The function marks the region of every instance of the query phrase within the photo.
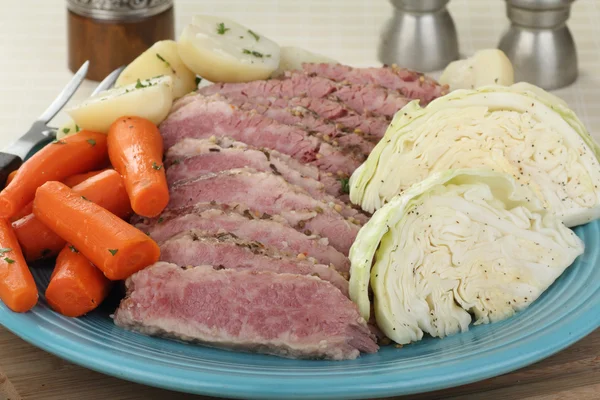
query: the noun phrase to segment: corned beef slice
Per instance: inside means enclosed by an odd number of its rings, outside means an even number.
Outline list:
[[[344,274],[348,273],[350,265],[348,258],[343,254],[329,245],[327,240],[315,235],[308,236],[290,227],[286,221],[278,220],[277,216],[255,218],[252,213],[241,207],[231,207],[208,204],[200,204],[194,207],[165,212],[158,218],[135,225],[140,229],[148,234],[156,241],[160,243],[180,233],[195,229],[214,235],[222,233],[231,233],[244,240],[251,241],[257,241],[263,244],[277,249],[282,253],[295,257],[302,256],[313,258],[322,264],[333,265],[336,270]]]
[[[212,85],[199,89],[200,93],[208,95],[218,93],[227,96],[228,93],[242,93],[250,97],[270,97],[274,96],[286,98],[295,97],[328,98],[340,100],[350,108],[361,114],[371,113],[391,117],[409,101],[408,99],[396,91],[369,84],[365,85],[351,85],[338,83],[326,78],[315,76],[310,76],[297,72],[287,73],[287,78],[279,80],[275,79],[264,81],[256,81],[245,83],[224,83]]]
[[[349,131],[372,136],[376,138],[382,138],[389,123],[386,117],[376,116],[362,115],[351,109],[338,100],[334,100],[326,98],[295,97],[289,98],[277,97],[277,95],[261,97],[257,96],[256,97],[250,96],[241,91],[231,91],[220,95],[226,97],[229,101],[236,104],[245,103],[265,105],[270,107],[289,108],[295,109],[300,108],[309,110],[321,117],[332,121]]]
[[[214,201],[223,204],[245,204],[252,209],[264,213],[281,215],[296,229],[309,234],[315,234],[328,238],[330,244],[347,255],[360,226],[348,221],[332,207],[307,195],[305,191],[288,184],[284,179],[275,175],[246,169],[238,169],[207,175],[187,181],[181,181],[172,187],[171,196],[168,208],[173,209],[191,206],[197,203]]]
[[[183,180],[198,177],[210,173],[222,172],[227,170],[247,167],[262,172],[270,172],[279,175],[289,183],[305,190],[307,194],[318,200],[334,206],[335,210],[346,217],[352,217],[365,224],[368,217],[340,200],[324,192],[323,184],[309,177],[302,176],[298,171],[290,168],[287,164],[275,159],[271,159],[263,152],[246,148],[224,148],[205,140],[206,144],[201,154],[183,160],[167,168],[167,177],[170,184]]]
[[[316,276],[333,284],[346,296],[348,296],[348,282],[334,269],[322,264],[317,264],[307,260],[303,260],[282,253],[274,248],[266,246],[259,242],[243,240],[231,233],[208,235],[204,231],[192,230],[175,236],[160,245],[161,253],[160,260],[176,264],[180,266],[211,265],[217,268],[236,269],[243,269],[255,271],[269,271],[277,273],[286,273]]]
[[[321,168],[334,173],[341,171],[346,174],[351,174],[365,159],[365,154],[354,154],[350,150],[331,146],[303,129],[284,124],[261,115],[244,111],[226,102],[219,96],[204,98],[199,96],[173,113],[159,126],[167,149],[185,137],[198,138],[222,137],[227,136],[254,146],[272,148],[304,162],[316,162]]]
[[[394,66],[390,67],[377,68],[373,67],[367,68],[355,68],[339,64],[319,64],[307,63],[303,65],[303,71],[310,75],[322,77],[338,82],[344,82],[361,85],[370,84],[379,85],[392,90],[398,90],[405,96],[410,99],[419,99],[421,106],[424,106],[434,99],[444,95],[448,92],[448,87],[440,85],[434,80],[414,71],[400,68]]]
[[[372,353],[378,349],[373,336],[353,303],[331,284],[316,277],[268,272],[229,270],[216,270],[209,266],[183,269],[173,264],[160,262],[135,274],[127,280],[128,293],[115,314],[115,323],[119,326],[147,334],[164,336],[238,350],[253,351],[295,358],[310,358],[340,360],[357,358],[360,351]]]
[[[302,107],[285,108],[274,106],[269,106],[256,102],[247,102],[242,99],[237,99],[233,98],[228,101],[244,110],[253,111],[285,124],[297,126],[308,131],[312,134],[328,143],[351,149],[356,149],[365,156],[368,156],[376,144],[379,138],[361,135],[356,134],[342,126],[324,118],[312,111]]]
[[[277,165],[286,164],[289,168],[297,171],[303,176],[311,178],[318,181],[323,184],[326,192],[337,197],[347,197],[342,191],[341,183],[339,178],[328,172],[324,172],[312,165],[303,163],[287,155],[271,149],[254,147],[241,142],[234,141],[230,138],[224,137],[223,138],[205,139],[196,139],[190,138],[184,139],[173,146],[167,151],[166,158],[166,163],[169,167],[174,163],[179,163],[188,158],[203,154],[215,148],[232,148],[253,150],[262,152],[266,157]]]
[[[312,161],[316,159],[320,143],[318,139],[307,135],[303,130],[281,124],[257,114],[252,114],[242,111],[226,102],[208,98],[196,98],[191,102],[185,105],[169,115],[166,120],[161,123],[160,128],[166,149],[185,138],[203,138],[228,136],[234,139],[260,147],[269,147],[275,149],[305,162]]]

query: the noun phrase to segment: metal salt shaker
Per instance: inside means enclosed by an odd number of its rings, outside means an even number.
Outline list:
[[[449,0],[389,0],[395,8],[393,16],[387,24],[382,33],[378,51],[380,61],[386,64],[396,64],[409,68],[425,72],[429,72],[444,69],[449,62],[459,59],[458,43],[456,30],[453,20],[446,7]]]
[[[548,90],[555,89],[571,84],[576,80],[578,73],[578,67],[576,47],[572,36],[566,23],[570,15],[570,8],[574,0],[506,0],[507,8],[507,15],[511,22],[511,26],[501,39],[498,48],[504,51],[513,64],[515,71],[515,81],[526,81]]]

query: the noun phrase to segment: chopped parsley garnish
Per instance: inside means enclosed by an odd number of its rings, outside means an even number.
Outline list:
[[[70,245],[69,244],[69,249],[74,253],[79,253],[79,252],[74,246]]]
[[[180,163],[182,161],[178,159],[176,159],[172,161],[172,165],[176,165]]]
[[[163,220],[163,217],[159,217],[157,221],[158,224],[159,222],[159,224],[163,222],[164,218]]]
[[[62,140],[54,140],[50,143],[55,144],[66,144],[66,142]]]
[[[95,146],[96,144],[96,143],[95,139],[88,139],[87,141],[91,146]]]
[[[4,259],[7,263],[11,264],[15,262],[16,261],[7,257],[4,258]]]
[[[258,58],[262,58],[265,57],[262,53],[252,50],[244,49],[242,50],[243,54],[247,54],[252,55]],[[266,57],[270,57],[270,55],[265,55],[267,56]]]
[[[254,37],[256,41],[259,41],[260,40],[260,36],[251,30],[249,28],[248,33]]]
[[[349,194],[350,190],[349,182],[349,178],[342,178],[341,180],[340,178],[341,188],[341,189],[343,193]]]
[[[139,80],[141,79],[137,79],[137,81],[135,87],[136,89],[143,88],[147,87],[147,85],[145,85]]]
[[[75,130],[76,128],[76,132],[79,132],[81,130],[79,126],[77,124]]]
[[[156,170],[158,170],[162,169],[163,166],[161,165],[159,165],[155,162],[152,163],[152,168]]]
[[[89,199],[82,195],[81,197],[83,200],[90,201]]]
[[[12,248],[0,248],[0,254],[4,254],[8,252],[12,251]]]
[[[110,255],[115,256],[118,251],[118,249],[108,249],[108,251],[112,254]]]
[[[196,76],[195,81],[196,85],[199,85],[201,83],[202,79],[201,77]]]
[[[70,128],[63,128],[63,133],[68,134],[70,132]]]
[[[166,64],[166,66],[170,68],[171,66],[169,62],[165,59],[158,53],[156,53],[157,58],[162,61]]]
[[[226,31],[230,30],[230,28],[226,28],[224,24],[224,23],[220,22],[222,23],[217,24],[217,33],[221,35],[223,35],[227,32]]]

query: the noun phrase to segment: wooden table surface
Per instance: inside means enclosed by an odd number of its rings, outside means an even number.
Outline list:
[[[74,399],[97,400],[156,400],[160,399],[179,400],[192,400],[213,399],[208,397],[186,395],[144,386],[103,375],[67,362],[34,347],[0,327],[0,367],[24,400],[59,400]],[[410,400],[452,399],[457,400],[474,399],[509,400],[513,399],[542,400],[571,400],[600,399],[600,331],[599,329],[569,348],[543,361],[512,373],[469,385],[431,393],[410,396]],[[0,400],[6,400],[0,392]]]

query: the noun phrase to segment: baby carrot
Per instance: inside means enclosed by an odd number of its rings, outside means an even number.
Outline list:
[[[90,178],[95,176],[109,169],[103,169],[101,170],[93,171],[85,173],[73,175],[66,178],[62,181],[63,183],[71,188],[85,181]],[[33,200],[25,206],[20,210],[10,219],[12,223],[32,213],[33,207]]]
[[[51,143],[35,154],[20,167],[10,184],[0,192],[0,218],[10,218],[33,199],[37,188],[45,182],[55,180],[59,181],[71,175],[89,171],[103,165],[107,155],[107,140],[106,135],[100,133],[85,131],[79,133]]]
[[[124,178],[127,191],[134,211],[141,216],[154,217],[161,213],[168,204],[169,197],[164,168],[162,163],[163,153],[163,141],[158,128],[151,122],[145,119],[137,117],[121,117],[111,125],[108,135],[108,151],[110,160],[113,166]]]
[[[107,170],[106,169],[102,169],[100,170],[99,170],[83,173],[70,176],[61,181],[63,182],[63,183],[71,188],[85,181],[86,180],[103,172]]]
[[[22,218],[32,213],[33,207],[33,201],[32,201],[18,211],[14,216],[10,218],[10,221],[13,222],[17,221]]]
[[[160,250],[157,244],[144,233],[98,205],[86,199],[60,182],[47,182],[38,188],[34,201],[34,215],[44,224],[65,240],[73,245],[111,280],[123,280],[138,271],[158,261]]]
[[[5,305],[13,311],[18,312],[26,312],[33,308],[37,302],[38,298],[38,291],[35,282],[22,254],[20,247],[9,221],[0,218],[0,298]]]
[[[45,293],[47,302],[54,311],[69,317],[78,317],[84,315],[93,310],[105,299],[109,292],[111,285],[111,281],[72,245],[66,245],[56,258],[56,265]]]
[[[14,178],[18,170],[16,170],[9,173],[9,175],[7,177],[6,184],[5,184],[7,187]]]
[[[106,170],[75,186],[73,190],[82,196],[106,209],[121,218],[125,218],[131,215],[132,211],[122,178],[115,170]],[[43,258],[54,256],[64,247],[66,242],[31,213],[12,224],[26,259],[30,261]]]

